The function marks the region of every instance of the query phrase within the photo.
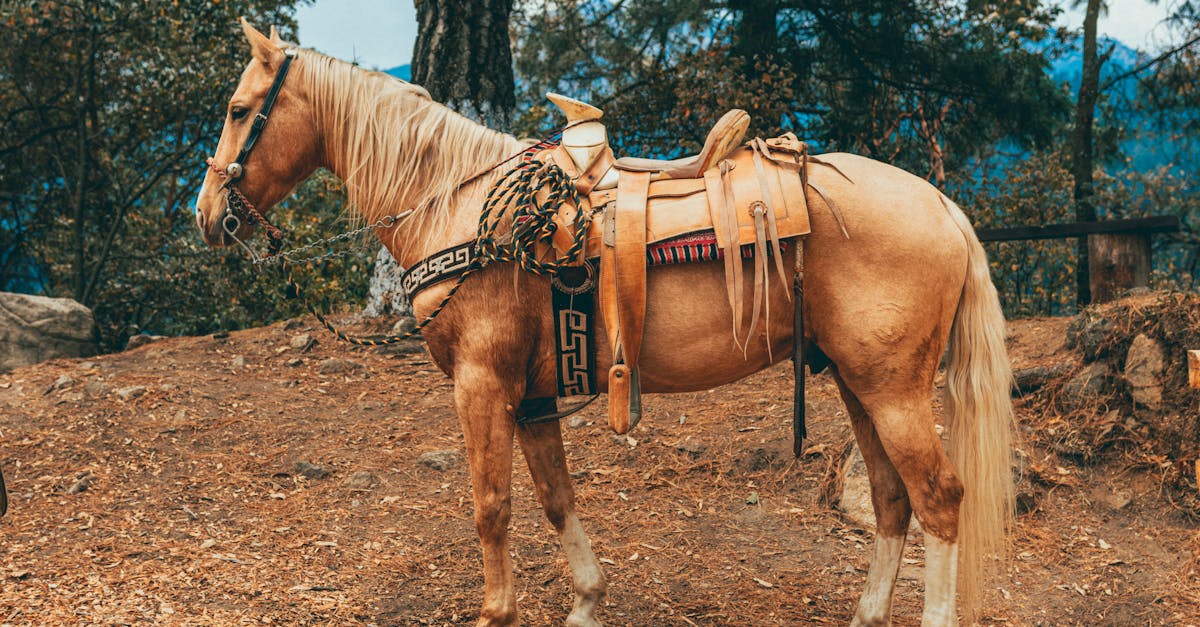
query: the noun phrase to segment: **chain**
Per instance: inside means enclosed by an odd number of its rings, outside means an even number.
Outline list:
[[[369,231],[391,228],[401,219],[413,212],[407,211],[397,215],[388,215],[373,223],[326,238],[316,240],[307,244],[279,252],[272,256],[255,257],[253,264],[259,266],[276,265],[286,263],[298,264],[347,257],[362,252],[351,250],[338,252],[333,251],[302,257],[298,255],[323,247],[331,246],[355,239]]]

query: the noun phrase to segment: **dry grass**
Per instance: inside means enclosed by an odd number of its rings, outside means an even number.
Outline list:
[[[0,524],[0,624],[470,624],[476,619],[482,583],[465,464],[440,472],[415,463],[421,452],[463,448],[447,381],[422,353],[386,354],[335,347],[306,320],[219,337],[179,338],[92,360],[60,360],[0,376],[0,459],[10,483],[13,507]],[[609,625],[775,625],[848,623],[865,576],[873,534],[827,506],[849,430],[834,384],[824,375],[809,380],[810,452],[796,461],[790,454],[790,369],[776,368],[713,392],[647,398],[648,417],[627,439],[608,432],[601,405],[585,411],[581,427],[564,429],[583,519],[610,578],[610,598],[601,616]],[[1045,448],[1028,449],[1036,507],[1017,521],[1011,569],[993,603],[989,622],[1012,624],[1196,624],[1197,534],[1164,500],[1155,467],[1075,466]],[[571,601],[567,564],[539,510],[519,452],[515,464],[512,546],[525,625],[561,625]],[[919,623],[922,555],[919,538],[907,551],[895,602],[898,626]],[[311,331],[321,342],[308,353],[286,347],[292,335]],[[300,460],[330,469],[327,479],[307,479],[296,470]],[[1102,503],[1112,490],[1132,493],[1132,503],[1116,510]],[[363,364],[330,374],[329,358]],[[116,392],[137,384],[145,393],[122,400]],[[1027,406],[1019,413],[1026,430],[1037,422]]]

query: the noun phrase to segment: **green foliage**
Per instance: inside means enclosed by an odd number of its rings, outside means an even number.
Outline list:
[[[132,332],[196,333],[266,321],[265,316],[297,313],[295,305],[280,306],[278,279],[257,276],[237,254],[211,251],[201,245],[190,207],[220,131],[225,103],[250,55],[237,21],[241,15],[260,25],[276,24],[286,36],[294,30],[294,0],[184,0],[141,2],[114,0],[19,1],[0,4],[4,40],[0,51],[0,288],[71,297],[95,308],[106,346],[119,347]],[[282,210],[280,220],[300,236],[328,233],[336,205],[324,180],[305,188],[298,201],[318,204],[301,218]],[[340,289],[351,274],[366,275],[362,260],[326,267],[326,290]]]
[[[731,5],[701,0],[646,0],[622,3],[558,0],[525,5],[514,17],[517,68],[524,98],[536,106],[522,120],[525,130],[557,125],[540,105],[543,91],[558,91],[593,101],[604,108],[615,143],[627,153],[671,155],[696,148],[715,118],[732,106],[749,110],[755,122],[751,132],[770,135],[789,129],[827,150],[848,150],[896,163],[941,181],[945,170],[963,164],[983,148],[1005,138],[1034,146],[1050,142],[1066,109],[1066,95],[1045,76],[1046,58],[1028,48],[1032,42],[1053,48],[1048,27],[1056,13],[1039,2],[1002,3],[871,0],[842,0],[838,2],[757,3],[774,7],[766,22],[778,24],[776,33],[747,32],[741,25],[749,9],[733,11]],[[749,59],[738,57],[739,41],[757,35],[775,44],[773,49]]]

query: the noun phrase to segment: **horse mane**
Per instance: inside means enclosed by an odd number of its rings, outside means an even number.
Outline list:
[[[472,194],[495,177],[485,175],[467,186],[463,183],[515,152],[521,145],[516,139],[475,122],[432,100],[425,89],[380,72],[370,71],[311,50],[299,49],[298,77],[311,100],[318,127],[324,129],[325,148],[332,162],[338,164],[347,190],[352,220],[368,223],[412,209],[392,236],[429,248],[445,242],[457,206]]]

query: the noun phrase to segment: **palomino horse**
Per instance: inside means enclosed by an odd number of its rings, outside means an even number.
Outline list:
[[[957,595],[969,620],[976,616],[985,568],[1002,552],[1012,503],[1010,373],[1004,342],[1004,322],[983,250],[964,214],[925,181],[885,164],[846,154],[822,155],[854,183],[825,167],[811,168],[810,175],[840,207],[849,239],[824,204],[814,203],[806,249],[805,337],[828,357],[868,468],[877,525],[874,554],[853,625],[889,625],[892,597],[911,514],[915,514],[925,533],[926,577],[923,625],[955,625]],[[237,181],[242,194],[265,211],[318,168],[325,167],[344,179],[352,203],[368,222],[407,208],[415,211],[377,234],[403,267],[474,237],[484,195],[499,173],[470,178],[523,146],[517,139],[477,125],[433,101],[422,88],[290,45],[242,23],[253,53],[235,92],[213,162],[223,168],[234,161],[285,60],[291,66],[253,154]],[[550,397],[556,394],[549,279],[515,271],[509,264],[494,264],[473,275],[424,334],[431,356],[455,384],[455,403],[465,434],[486,583],[478,625],[512,625],[519,622],[508,543],[513,436],[523,449],[544,512],[559,535],[571,568],[576,598],[567,625],[599,626],[595,611],[606,590],[605,578],[574,509],[574,498],[558,423],[516,426],[515,411],[522,399]],[[650,274],[640,377],[647,393],[705,390],[746,377],[789,353],[793,339],[786,332],[751,343],[744,354],[730,333],[732,313],[726,303],[725,280],[720,262],[655,267]],[[216,172],[208,174],[198,199],[197,220],[206,242],[216,246],[233,243],[222,227],[229,194]],[[947,409],[953,465],[938,438],[929,395],[947,342]],[[412,303],[419,317],[429,313],[451,288],[447,281],[419,292]],[[774,330],[791,329],[790,304],[766,313]],[[784,282],[771,282],[774,303],[789,303]],[[597,372],[609,369],[609,354],[597,353]],[[252,227],[243,221],[235,237],[250,237]]]

